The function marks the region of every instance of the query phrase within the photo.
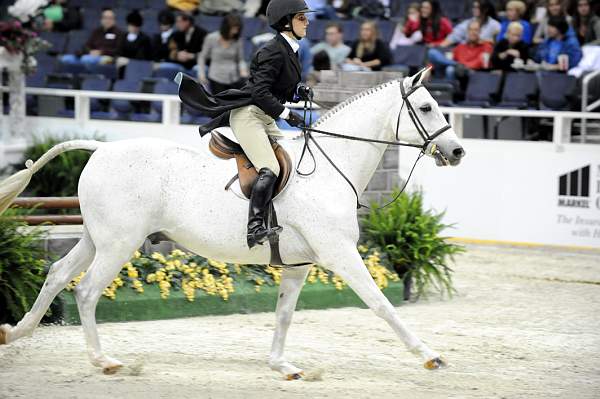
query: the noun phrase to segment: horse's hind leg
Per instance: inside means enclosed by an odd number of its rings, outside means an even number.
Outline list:
[[[284,349],[287,332],[290,325],[300,292],[310,268],[310,265],[283,270],[276,309],[276,327],[273,339],[269,363],[272,370],[278,371],[286,376],[287,379],[299,379],[302,375],[302,370],[287,362],[284,357]]]
[[[70,281],[89,266],[93,258],[95,250],[94,245],[87,230],[84,226],[84,231],[82,239],[62,258],[51,265],[47,277],[37,298],[31,309],[16,326],[12,327],[6,325],[0,326],[0,344],[12,342],[24,336],[31,335],[42,318],[55,297]]]
[[[130,259],[134,252],[143,242],[144,238],[138,241],[134,239],[112,242],[104,246],[97,245],[96,254],[90,267],[85,275],[75,289],[75,294],[81,322],[84,332],[89,356],[93,366],[102,367],[105,374],[111,374],[115,372],[122,366],[121,362],[102,354],[101,347],[98,335],[95,316],[96,305],[104,290],[119,273],[123,265]]]

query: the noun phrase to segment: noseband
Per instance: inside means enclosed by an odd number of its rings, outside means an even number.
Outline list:
[[[396,141],[390,141],[365,138],[320,130],[309,127],[312,123],[312,110],[313,104],[312,99],[304,102],[304,119],[306,123],[307,115],[309,119],[308,124],[301,128],[304,138],[304,145],[296,170],[299,175],[304,177],[312,175],[316,169],[316,160],[309,144],[311,141],[334,168],[346,181],[352,189],[356,197],[357,209],[370,207],[360,203],[358,192],[352,183],[342,171],[335,164],[318,143],[312,134],[313,132],[337,138],[374,143],[378,143],[396,146],[401,146],[419,148],[420,152],[413,166],[405,183],[399,193],[390,201],[381,208],[384,208],[396,201],[405,189],[418,162],[427,151],[432,155],[437,151],[435,145],[431,145],[434,140],[443,133],[451,128],[448,123],[430,135],[426,130],[409,100],[409,96],[424,86],[420,84],[413,86],[407,91],[404,88],[403,80],[400,80],[400,90],[403,101],[397,119],[395,135]],[[416,129],[423,140],[423,144],[402,143],[399,138],[399,127],[402,110],[406,103],[409,116]],[[299,169],[304,157],[307,151],[313,160],[313,169],[307,173],[303,173]]]

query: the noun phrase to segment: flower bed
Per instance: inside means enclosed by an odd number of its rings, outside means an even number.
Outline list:
[[[268,266],[228,264],[206,259],[194,254],[175,250],[166,256],[157,252],[147,256],[136,251],[132,259],[124,265],[119,276],[104,291],[97,308],[96,317],[98,322],[163,319],[207,315],[274,311],[282,269]],[[365,305],[339,277],[318,266],[313,266],[298,301],[297,309],[316,309]],[[402,303],[402,284],[395,273],[391,272],[382,262],[380,254],[375,250],[359,247],[366,265],[375,281],[395,305]],[[83,277],[83,273],[68,285],[67,290],[61,294],[62,305],[62,317],[65,323],[72,324],[80,323],[77,308],[72,290]]]

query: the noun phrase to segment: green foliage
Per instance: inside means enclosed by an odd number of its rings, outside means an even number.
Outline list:
[[[404,193],[393,203],[386,208],[379,204],[373,203],[370,212],[362,218],[364,237],[368,245],[380,247],[399,276],[405,279],[412,279],[412,286],[416,288],[416,297],[426,296],[427,291],[431,286],[442,295],[446,292],[450,297],[454,291],[452,280],[452,270],[448,265],[455,255],[464,251],[464,247],[446,242],[446,237],[440,236],[441,230],[452,226],[441,223],[444,213],[435,213],[430,210],[423,211],[423,198],[421,192],[415,192],[410,194]],[[398,190],[391,194],[390,199],[397,196]]]
[[[45,254],[41,244],[45,234],[43,230],[35,228],[25,233],[22,229],[27,226],[25,222],[13,219],[17,212],[10,208],[0,217],[0,323],[14,323],[20,320],[31,307],[44,282],[46,275],[45,266],[47,262],[43,259]],[[17,213],[22,216],[22,212]]]

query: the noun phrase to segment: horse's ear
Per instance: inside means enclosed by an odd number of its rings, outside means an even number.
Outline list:
[[[431,66],[429,66],[422,69],[416,74],[412,77],[411,78],[411,87],[415,86],[422,83],[422,82],[429,74],[431,70]]]

